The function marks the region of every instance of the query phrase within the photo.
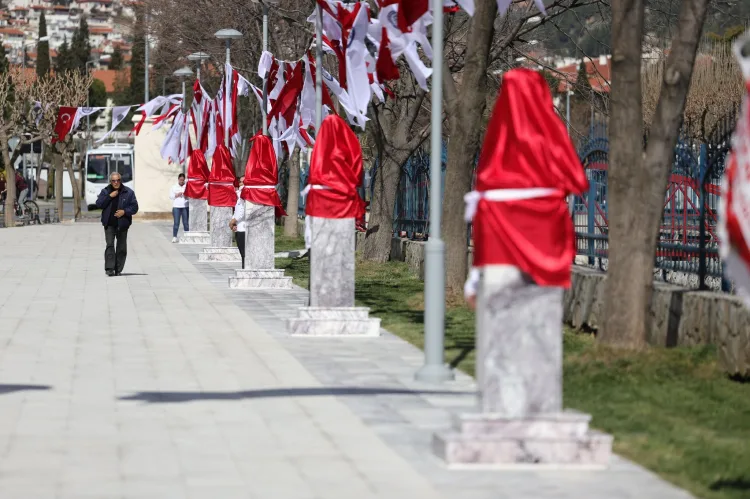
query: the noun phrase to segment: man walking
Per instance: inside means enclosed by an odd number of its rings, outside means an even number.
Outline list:
[[[178,184],[173,185],[170,191],[170,198],[173,202],[173,210],[172,208],[174,222],[173,229],[173,237],[172,242],[177,243],[178,241],[177,236],[179,229],[180,218],[182,218],[184,232],[189,232],[189,208],[184,194],[186,187],[184,174],[180,173],[178,177]]]
[[[110,175],[110,184],[101,191],[95,205],[102,210],[101,221],[104,227],[106,244],[105,255],[105,270],[108,276],[121,275],[127,256],[127,234],[132,221],[132,216],[138,212],[138,203],[134,192],[122,184],[120,173],[115,172]]]

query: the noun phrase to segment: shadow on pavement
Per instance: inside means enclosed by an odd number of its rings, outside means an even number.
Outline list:
[[[476,392],[460,391],[429,391],[401,389],[353,387],[321,387],[319,388],[300,388],[278,389],[252,390],[233,392],[140,392],[132,395],[118,398],[119,400],[130,401],[140,401],[148,403],[177,403],[206,400],[225,400],[229,401],[262,398],[288,397],[331,396],[391,395],[428,395],[473,396]]]
[[[0,384],[0,395],[8,394],[21,391],[40,391],[49,390],[52,388],[47,385],[41,385],[9,384]]]

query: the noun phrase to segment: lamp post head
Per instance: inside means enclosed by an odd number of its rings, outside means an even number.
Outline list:
[[[187,59],[192,62],[196,62],[201,63],[201,62],[210,58],[210,55],[204,52],[196,52],[187,56]]]
[[[189,67],[185,66],[185,67],[179,69],[174,72],[173,75],[174,76],[182,80],[186,79],[192,76],[193,76],[193,72]]]
[[[215,37],[221,40],[233,40],[237,39],[242,38],[243,34],[238,31],[233,29],[223,29],[215,32]]]

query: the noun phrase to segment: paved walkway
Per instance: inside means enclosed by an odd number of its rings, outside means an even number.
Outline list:
[[[616,458],[610,470],[602,472],[531,472],[449,471],[430,455],[431,433],[448,426],[453,414],[474,408],[473,381],[465,376],[442,388],[417,384],[412,377],[421,362],[421,352],[389,334],[377,339],[303,339],[286,337],[282,320],[305,301],[305,290],[269,293],[229,291],[226,276],[233,272],[230,264],[196,264],[198,247],[171,245],[167,225],[140,223],[131,228],[128,261],[123,278],[108,278],[103,274],[103,232],[98,224],[63,224],[0,230],[0,498],[93,498],[434,499],[537,499],[624,498],[684,499],[690,497],[631,463]]]

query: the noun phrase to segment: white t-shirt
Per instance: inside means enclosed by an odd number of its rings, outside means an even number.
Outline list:
[[[233,216],[232,218],[237,221],[237,232],[245,232],[245,200],[240,197],[241,189],[238,192],[238,200],[235,206]]]
[[[173,185],[170,191],[170,197],[173,201],[173,208],[185,208],[187,205],[187,201],[185,197],[184,199],[184,192],[186,188],[186,183],[181,186],[178,184]],[[178,198],[177,194],[183,194],[183,196],[179,197]]]

